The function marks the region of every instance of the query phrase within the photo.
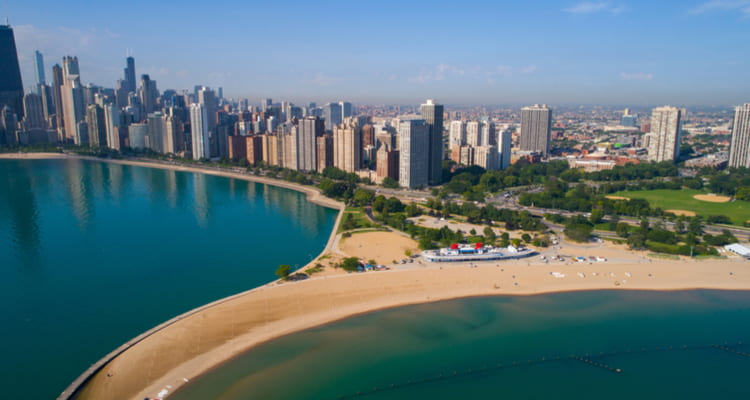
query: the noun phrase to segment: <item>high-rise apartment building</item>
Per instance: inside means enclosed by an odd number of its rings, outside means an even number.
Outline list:
[[[297,125],[292,127],[291,132],[290,153],[287,158],[291,161],[291,169],[306,171],[316,171],[318,166],[317,153],[317,143],[316,138],[323,135],[325,128],[323,121],[316,117],[308,117],[298,121]]]
[[[552,116],[552,111],[545,105],[536,105],[532,107],[526,107],[522,108],[520,141],[519,146],[520,150],[537,152],[544,157],[548,156],[550,148],[550,139]]]
[[[192,155],[194,160],[198,160],[210,157],[210,142],[208,124],[208,117],[205,106],[200,103],[193,103],[190,107],[191,135],[192,139]]]
[[[42,101],[42,97],[35,93],[28,93],[23,97],[24,125],[25,129],[44,129],[46,126]]]
[[[360,169],[361,165],[362,147],[362,130],[358,124],[338,124],[333,131],[333,166],[347,172],[354,172]]]
[[[61,94],[64,118],[66,139],[71,140],[80,145],[82,135],[78,132],[79,122],[83,121],[85,117],[85,106],[77,57],[67,56],[63,58],[63,84],[61,88]]]
[[[55,109],[55,120],[58,133],[58,140],[63,141],[65,140],[64,109],[62,100],[63,74],[62,69],[59,64],[55,64],[52,68],[52,98]]]
[[[18,120],[23,119],[23,98],[24,94],[13,29],[8,25],[0,25],[0,110],[5,105],[9,106],[16,115]]]
[[[376,173],[378,178],[383,179],[389,177],[397,181],[399,180],[399,150],[394,150],[387,144],[383,143],[377,152]]]
[[[651,131],[648,135],[648,160],[659,162],[666,161],[675,161],[679,157],[680,137],[680,125],[681,112],[679,108],[666,106],[653,109],[651,117]]]
[[[148,114],[157,111],[157,100],[159,95],[156,83],[156,81],[150,79],[150,77],[147,73],[141,76],[141,86],[139,94],[140,99],[144,114]]]
[[[400,186],[411,189],[429,185],[429,153],[424,149],[429,149],[430,141],[430,127],[424,120],[418,119],[411,120],[400,120],[398,128],[400,152],[399,167],[399,182]]]
[[[333,165],[333,137],[329,134],[324,134],[324,135],[316,137],[316,149],[317,167],[316,171],[321,173],[328,167]]]
[[[428,160],[428,181],[430,185],[439,185],[442,181],[442,166],[444,142],[443,137],[443,123],[444,109],[443,105],[437,104],[434,100],[428,99],[425,104],[421,105],[420,109],[422,117],[429,127]]]
[[[470,146],[481,146],[483,142],[481,126],[479,121],[469,121],[466,125],[466,144]]]
[[[107,147],[120,151],[121,147],[120,132],[121,128],[120,119],[120,108],[116,105],[111,103],[104,106],[104,113],[106,129],[107,143]]]
[[[466,124],[462,121],[457,120],[451,122],[449,129],[449,147],[452,148],[455,146],[461,146],[467,143],[467,137]]]
[[[207,120],[207,128],[209,132],[213,132],[217,125],[216,112],[218,105],[215,92],[206,86],[201,86],[198,91],[198,103],[202,104],[206,110]]]
[[[166,117],[162,112],[158,111],[147,114],[147,121],[149,128],[149,145],[148,147],[158,153],[168,153],[168,143],[166,132]]]
[[[89,145],[94,148],[101,147],[107,147],[107,131],[105,117],[103,108],[95,104],[92,104],[87,107],[85,120],[86,120],[88,131]]]
[[[729,159],[729,167],[741,168],[739,167],[750,168],[750,102],[735,108],[735,109]]]
[[[498,137],[498,149],[499,153],[498,168],[501,169],[509,168],[512,154],[512,133],[508,128],[499,132]]]

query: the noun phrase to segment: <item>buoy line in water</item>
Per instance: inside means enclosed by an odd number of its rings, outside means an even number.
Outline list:
[[[489,373],[498,372],[505,369],[525,367],[553,362],[560,362],[573,360],[582,362],[588,365],[618,374],[625,373],[622,369],[597,361],[596,359],[621,355],[628,355],[649,353],[712,349],[729,352],[750,359],[750,353],[741,351],[734,348],[744,345],[743,340],[732,344],[724,342],[724,344],[690,345],[643,347],[636,349],[618,350],[607,352],[601,352],[597,354],[588,354],[563,356],[557,355],[549,357],[539,357],[522,361],[513,361],[509,363],[499,363],[493,366],[485,365],[479,368],[470,368],[466,370],[457,370],[419,379],[413,379],[380,387],[376,386],[371,389],[340,396],[337,399],[346,399],[378,394],[383,392],[394,391],[418,385],[422,385],[436,382],[473,376],[489,375]]]

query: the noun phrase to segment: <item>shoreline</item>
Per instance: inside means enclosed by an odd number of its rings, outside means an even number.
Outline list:
[[[205,174],[254,182],[297,191],[306,194],[308,201],[321,206],[338,210],[343,210],[344,204],[324,196],[317,188],[298,184],[277,179],[234,172],[217,170],[212,168],[203,168],[199,166],[189,166],[169,164],[154,160],[136,159],[138,160],[101,158],[92,156],[85,156],[66,153],[0,153],[0,159],[25,160],[64,159],[77,159],[91,161],[104,162],[125,165]]]
[[[608,263],[548,264],[536,259],[510,262],[458,263],[448,264],[432,263],[387,271],[310,277],[306,281],[281,283],[275,281],[197,308],[161,324],[129,341],[105,357],[79,377],[59,398],[68,399],[74,393],[82,399],[135,399],[152,398],[166,388],[171,394],[189,381],[266,342],[298,331],[328,324],[354,316],[390,308],[463,298],[491,296],[521,296],[550,293],[598,290],[636,290],[673,291],[705,289],[724,290],[750,290],[750,265],[739,259],[720,260],[656,261],[639,258]],[[52,153],[43,153],[30,156],[23,154],[8,158],[22,159],[47,158],[71,158],[208,174],[270,184],[304,192],[310,197],[321,194],[314,188],[242,174],[142,161],[116,160]],[[340,212],[325,249],[311,264],[337,245],[337,227],[344,213]],[[573,251],[587,253],[586,246],[573,246]],[[559,278],[552,275],[553,271],[565,274]]]
[[[672,291],[704,289],[727,290],[750,290],[750,272],[741,261],[703,262],[657,262],[642,264],[574,266],[575,270],[584,271],[588,278],[579,278],[573,274],[562,280],[549,275],[547,266],[510,265],[504,269],[491,264],[477,267],[458,266],[445,268],[432,266],[416,270],[399,270],[312,278],[306,281],[263,286],[227,301],[205,309],[157,332],[111,361],[83,387],[80,398],[112,399],[119,398],[141,399],[154,396],[167,387],[171,393],[186,383],[259,345],[282,336],[366,313],[397,307],[463,298],[502,295],[508,296],[595,290],[649,290]],[[632,271],[631,277],[618,286],[609,274],[617,274],[623,282],[622,275]],[[648,277],[648,270],[669,278]],[[593,271],[607,270],[598,277],[592,277]],[[152,365],[147,373],[138,367]],[[511,281],[519,281],[521,285],[513,285]]]

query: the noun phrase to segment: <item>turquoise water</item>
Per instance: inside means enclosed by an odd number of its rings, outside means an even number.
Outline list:
[[[604,291],[517,297],[476,298],[405,307],[358,316],[333,324],[283,337],[254,349],[191,382],[168,398],[174,400],[221,399],[260,399],[478,399],[491,398],[528,399],[750,399],[747,377],[750,370],[750,354],[743,355],[709,345],[729,343],[728,350],[750,353],[750,292],[693,291],[677,292],[646,292]],[[621,372],[595,366],[571,357],[576,356]]]
[[[0,160],[0,341],[2,398],[52,399],[90,365],[132,337],[172,317],[206,303],[272,281],[278,264],[303,265],[323,249],[335,221],[336,211],[311,204],[298,192],[238,180],[188,173],[76,160]]]

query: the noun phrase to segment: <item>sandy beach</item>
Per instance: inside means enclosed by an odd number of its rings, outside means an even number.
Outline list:
[[[605,263],[558,265],[518,265],[494,264],[475,267],[452,265],[424,265],[410,269],[338,275],[311,279],[301,282],[267,285],[183,319],[155,333],[129,349],[110,362],[87,383],[81,397],[85,399],[141,399],[155,396],[164,389],[173,392],[188,380],[258,344],[280,336],[358,314],[390,307],[471,296],[494,295],[525,295],[565,291],[608,289],[672,290],[701,288],[743,290],[750,290],[750,268],[744,260],[736,259],[732,261],[687,262],[683,261],[618,264]]]
[[[165,323],[132,341],[117,351],[118,355],[98,370],[83,387],[79,399],[134,399],[155,398],[160,391],[166,397],[188,381],[259,344],[281,336],[359,314],[392,307],[473,296],[500,295],[528,295],[566,291],[595,290],[669,290],[704,289],[750,290],[750,263],[738,257],[721,260],[696,260],[685,258],[678,261],[652,260],[645,253],[628,251],[625,247],[603,243],[581,245],[563,242],[558,246],[542,250],[540,256],[520,260],[471,264],[448,264],[426,263],[419,258],[408,264],[394,264],[388,259],[415,245],[413,241],[395,232],[360,232],[338,244],[339,235],[332,235],[325,252],[359,257],[365,259],[382,257],[391,270],[348,274],[336,269],[300,282],[271,283],[194,310]],[[262,178],[172,165],[174,169],[263,182]],[[334,201],[324,198],[313,188],[273,181],[268,183],[304,191],[319,204]],[[115,160],[124,164],[163,168],[170,165]],[[564,256],[566,261],[549,261],[552,255]],[[607,258],[606,262],[588,261],[591,257]],[[586,257],[586,262],[573,262],[572,257]],[[50,158],[66,157],[52,154]]]

